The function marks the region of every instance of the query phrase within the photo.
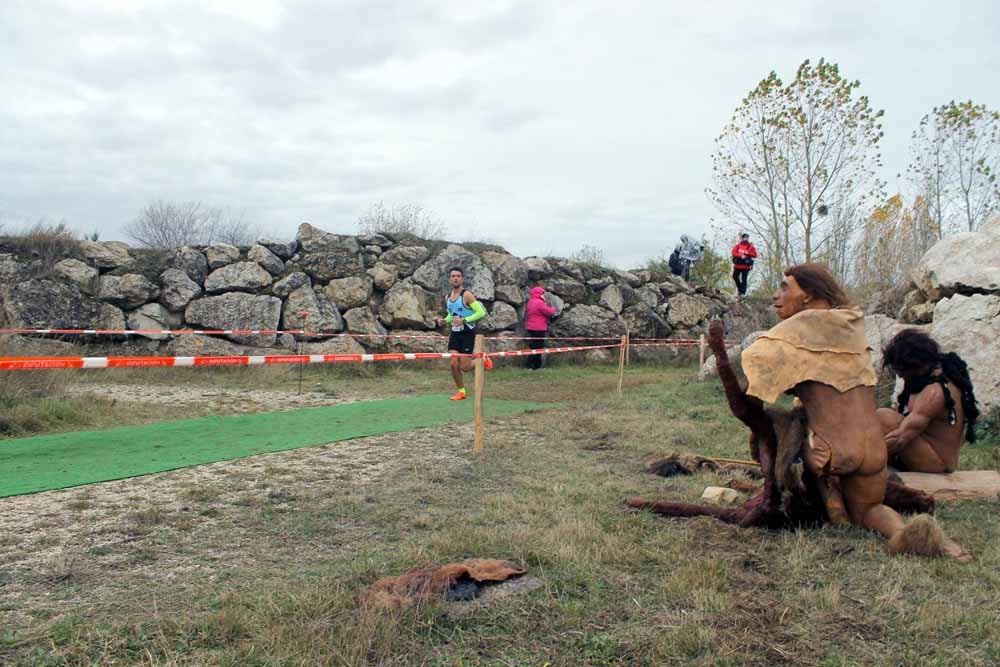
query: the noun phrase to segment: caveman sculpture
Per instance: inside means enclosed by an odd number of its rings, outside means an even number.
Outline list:
[[[972,559],[959,545],[943,536],[930,517],[919,516],[906,525],[896,510],[928,510],[932,505],[924,495],[901,485],[887,484],[887,452],[874,400],[875,375],[864,335],[862,313],[853,307],[834,277],[822,265],[804,264],[790,268],[772,302],[782,322],[764,334],[743,353],[743,365],[749,384],[745,394],[740,388],[725,351],[721,322],[712,323],[709,336],[725,391],[734,415],[750,427],[753,434],[752,454],[759,460],[766,480],[760,493],[738,509],[726,509],[632,499],[627,504],[674,516],[709,515],[739,525],[777,527],[818,520],[859,525],[888,537],[888,551],[950,556],[963,561]],[[763,408],[762,401],[774,402],[785,391],[794,394],[801,407],[789,412]],[[800,480],[788,473],[799,454],[803,463]]]

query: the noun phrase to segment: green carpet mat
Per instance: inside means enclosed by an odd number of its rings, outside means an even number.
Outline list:
[[[0,497],[32,493],[130,477],[202,464],[374,435],[473,420],[473,401],[454,402],[443,396],[418,397],[370,401],[278,412],[201,418],[99,431],[76,432],[0,441]],[[486,417],[521,412],[544,407],[536,402],[484,399],[484,413]]]

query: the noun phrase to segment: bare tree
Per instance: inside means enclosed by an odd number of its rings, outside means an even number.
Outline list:
[[[912,161],[907,171],[911,181],[928,203],[929,212],[941,235],[950,230],[964,229],[974,231],[1000,211],[1000,183],[995,179],[1000,166],[1000,114],[970,101],[958,103],[953,101],[934,109],[922,118],[917,130],[912,135],[911,147]]]
[[[138,216],[125,226],[124,231],[130,238],[147,247],[165,249],[194,244],[206,244],[221,242],[237,245],[249,245],[257,235],[257,228],[246,221],[242,213],[235,214],[228,210],[205,206],[199,201],[189,201],[180,204],[156,200],[141,210]]]
[[[902,195],[896,194],[874,209],[863,225],[853,249],[853,286],[856,292],[864,298],[874,292],[909,284],[911,270],[938,238],[938,229],[933,219],[927,201],[919,196],[909,208],[905,205]]]
[[[360,216],[358,220],[359,233],[364,234],[384,233],[389,234],[410,234],[419,238],[428,239],[441,239],[447,234],[447,228],[444,223],[418,205],[412,204],[399,204],[388,207],[381,200],[371,206],[368,211]]]
[[[725,219],[725,227],[753,230],[763,249],[761,280],[775,286],[785,266],[804,261],[825,261],[842,277],[846,277],[846,255],[852,237],[866,212],[880,196],[883,184],[875,177],[880,158],[876,147],[882,136],[880,119],[884,112],[872,110],[867,97],[855,95],[861,83],[844,79],[836,65],[821,59],[814,67],[807,59],[797,70],[795,79],[785,86],[773,71],[744,99],[717,140],[713,160],[713,187],[706,192]]]

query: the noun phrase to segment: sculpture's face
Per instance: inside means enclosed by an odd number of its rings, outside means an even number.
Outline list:
[[[772,304],[779,318],[786,319],[806,309],[810,299],[809,295],[801,288],[793,276],[784,276],[779,288],[772,297]]]

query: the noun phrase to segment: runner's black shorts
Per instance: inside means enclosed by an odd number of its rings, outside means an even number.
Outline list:
[[[475,330],[467,327],[460,331],[452,331],[449,338],[448,351],[456,351],[465,354],[469,354],[473,353],[475,338]]]

